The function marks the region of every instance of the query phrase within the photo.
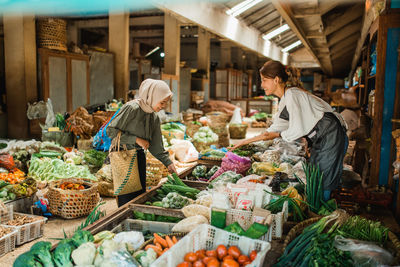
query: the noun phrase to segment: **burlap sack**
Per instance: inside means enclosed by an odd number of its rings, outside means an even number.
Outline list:
[[[136,149],[128,150],[120,150],[120,142],[121,132],[119,132],[116,138],[113,139],[110,149],[109,155],[111,164],[113,181],[114,187],[114,196],[122,195],[138,191],[142,189],[139,173],[138,167],[137,154]]]

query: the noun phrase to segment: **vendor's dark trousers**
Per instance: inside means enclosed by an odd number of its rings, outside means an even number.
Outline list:
[[[143,149],[137,149],[138,170],[139,172],[140,181],[142,188],[142,190],[122,195],[117,196],[117,203],[118,207],[120,207],[140,195],[146,191],[146,157]]]

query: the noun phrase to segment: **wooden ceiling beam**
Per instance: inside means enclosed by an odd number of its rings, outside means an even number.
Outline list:
[[[326,35],[330,35],[332,33],[337,31],[345,26],[350,23],[362,16],[364,11],[363,6],[359,4],[356,4],[341,15],[332,20],[332,19],[327,18],[326,21],[325,33]]]
[[[341,57],[347,53],[354,52],[355,49],[357,44],[355,43],[356,44],[347,47],[339,51],[332,54],[332,60],[335,60]],[[349,64],[350,66],[350,63]]]
[[[329,39],[328,44],[331,47],[335,44],[341,41],[356,32],[360,31],[361,27],[361,20],[358,20],[354,22],[350,24],[349,24],[344,27],[339,31],[330,35],[328,39]]]
[[[312,56],[321,67],[323,71],[331,75],[333,73],[329,73],[329,71],[326,67],[322,65],[319,59],[314,52],[310,43],[306,37],[304,31],[298,23],[296,19],[293,15],[291,8],[286,2],[277,0],[272,0],[272,3],[277,10],[289,26],[291,29],[297,36]]]
[[[349,46],[351,46],[357,43],[358,38],[359,40],[360,35],[358,34],[354,34],[348,38],[338,43],[331,47],[330,46],[330,50],[333,52],[331,53],[335,53]]]
[[[311,31],[307,32],[306,37],[306,38],[311,39],[320,39],[325,37],[323,33],[319,31],[315,30],[313,31]]]
[[[319,3],[319,8],[321,16],[322,16],[330,11],[339,5],[339,1],[335,1],[331,0],[332,1],[326,0],[328,1],[323,1]]]
[[[314,8],[308,8],[296,9],[295,13],[293,14],[295,18],[304,18],[316,16],[320,16],[320,12],[318,8],[318,7]]]

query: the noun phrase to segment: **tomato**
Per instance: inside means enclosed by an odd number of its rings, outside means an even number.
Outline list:
[[[201,260],[205,258],[206,257],[205,250],[200,250],[196,251],[196,254],[199,260]]]
[[[194,262],[198,260],[198,258],[196,254],[197,253],[190,252],[188,253],[184,256],[184,260],[187,262]]]
[[[217,252],[214,250],[210,250],[206,251],[206,256],[210,257],[214,257],[217,258]]]
[[[189,262],[183,262],[179,264],[178,263],[177,267],[192,267],[192,264]]]
[[[241,266],[245,266],[252,263],[251,261],[248,261],[242,264],[244,265]]]
[[[227,249],[224,245],[219,245],[216,250],[217,254],[219,260],[221,260],[228,254]]]
[[[215,257],[206,257],[203,259],[203,263],[207,265],[210,261],[215,259],[216,260],[218,259]]]
[[[228,259],[235,259],[230,255],[228,255],[224,257],[223,260]]]
[[[207,267],[220,267],[220,263],[217,259],[213,259],[211,260],[207,263]]]
[[[193,267],[205,267],[206,265],[200,260],[197,261],[193,263]]]
[[[228,250],[228,254],[232,256],[234,259],[238,259],[238,258],[241,254],[240,249],[236,246],[231,246]]]
[[[239,263],[234,260],[230,259],[227,259],[223,261],[222,267],[239,267]]]
[[[257,252],[258,251],[255,250],[251,251],[250,256],[250,260],[253,261],[257,256]]]
[[[245,255],[240,255],[238,259],[238,263],[241,265],[243,265],[245,262],[250,261],[249,257],[248,257]]]

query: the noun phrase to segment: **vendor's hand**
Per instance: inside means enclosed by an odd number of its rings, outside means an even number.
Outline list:
[[[168,167],[168,171],[172,174],[173,173],[177,173],[176,169],[173,163],[171,163]]]
[[[145,150],[147,150],[149,147],[149,142],[143,139],[142,138],[136,137],[136,144],[137,144],[143,148]]]
[[[228,147],[228,150],[231,151],[232,151],[241,147],[247,144],[246,141],[247,140],[243,140],[241,141],[232,147]]]

